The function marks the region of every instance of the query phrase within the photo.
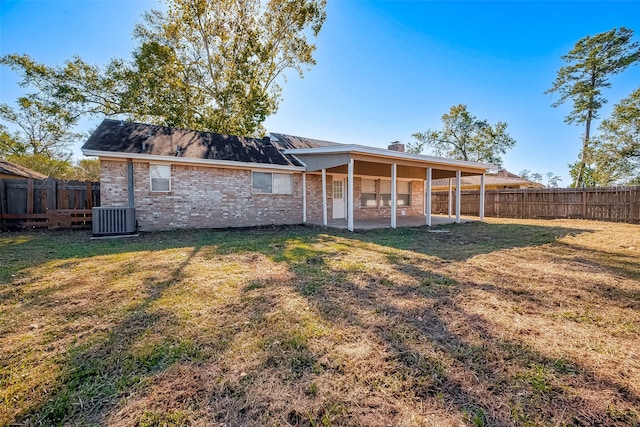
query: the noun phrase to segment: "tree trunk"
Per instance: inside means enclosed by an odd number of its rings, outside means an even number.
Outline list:
[[[587,152],[589,144],[590,134],[590,129],[592,117],[592,112],[593,111],[589,110],[587,119],[586,124],[585,136],[583,142],[582,152],[581,159],[577,175],[576,177],[575,188],[579,188],[583,186],[583,181],[584,171],[586,166],[587,160]]]
[[[590,138],[590,129],[593,116],[593,96],[591,96],[589,104],[589,108],[587,114],[585,134],[583,142],[582,152],[581,159],[577,175],[576,177],[575,188],[579,188],[583,186],[583,182],[584,172],[586,165],[587,161]],[[592,89],[595,88],[595,76],[592,76]]]

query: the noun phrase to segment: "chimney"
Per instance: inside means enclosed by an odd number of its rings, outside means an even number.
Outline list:
[[[400,141],[395,141],[391,143],[390,143],[388,147],[388,150],[396,151],[400,152],[404,152],[405,150],[405,145],[399,142]]]

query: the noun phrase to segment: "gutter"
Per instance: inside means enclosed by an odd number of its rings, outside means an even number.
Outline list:
[[[166,162],[174,164],[192,164],[207,166],[214,166],[226,168],[258,169],[279,170],[302,172],[306,171],[305,167],[285,165],[279,165],[263,163],[243,162],[220,160],[214,160],[191,158],[187,158],[172,156],[162,156],[146,154],[118,152],[110,152],[82,149],[83,155],[128,160],[126,159],[150,161],[150,163],[157,162]]]

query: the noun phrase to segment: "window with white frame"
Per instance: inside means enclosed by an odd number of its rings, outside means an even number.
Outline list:
[[[391,206],[391,180],[379,180],[363,179],[361,191],[361,207],[387,207]],[[397,206],[411,206],[411,181],[397,181],[396,191],[397,195]]]
[[[152,192],[169,192],[171,189],[171,165],[150,164],[149,168],[150,176],[150,183]]]
[[[255,172],[252,173],[252,193],[269,194],[292,194],[292,175],[290,174]]]

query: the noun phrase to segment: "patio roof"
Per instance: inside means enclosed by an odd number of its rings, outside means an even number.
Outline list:
[[[398,165],[398,177],[415,178],[424,177],[424,170],[431,168],[433,172],[433,179],[453,177],[459,170],[463,176],[482,175],[489,169],[497,168],[494,164],[464,161],[439,157],[395,151],[381,148],[356,145],[340,145],[333,146],[287,149],[283,150],[283,154],[294,156],[304,164],[307,172],[316,172],[324,169],[336,173],[347,173],[347,166],[352,158],[355,162],[355,175],[389,176],[391,171],[391,165]]]

